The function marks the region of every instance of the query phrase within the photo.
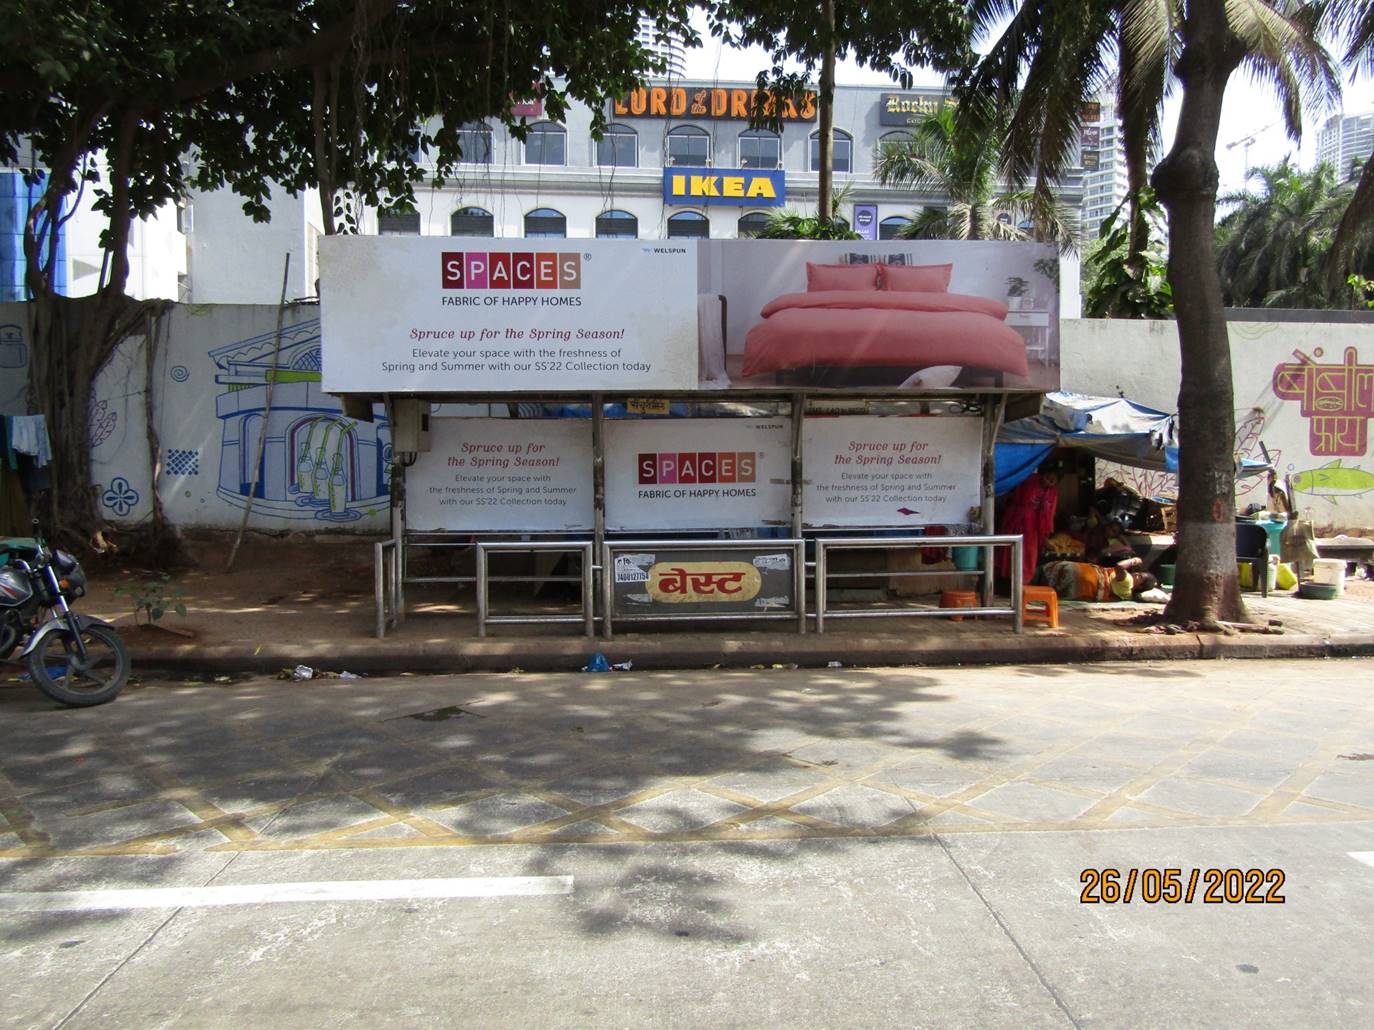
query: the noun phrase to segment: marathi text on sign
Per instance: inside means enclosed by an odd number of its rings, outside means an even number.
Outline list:
[[[650,568],[647,587],[650,597],[657,602],[677,603],[735,601],[740,602],[752,601],[760,592],[762,585],[761,574],[753,565],[743,562],[671,562],[656,564]]]
[[[1346,347],[1342,364],[1319,364],[1298,350],[1294,352],[1295,361],[1276,366],[1272,382],[1274,393],[1280,399],[1300,401],[1302,415],[1309,419],[1309,442],[1313,456],[1364,456],[1367,447],[1369,418],[1374,418],[1374,365],[1359,365],[1355,347]],[[1323,354],[1319,348],[1315,353],[1319,357]]]

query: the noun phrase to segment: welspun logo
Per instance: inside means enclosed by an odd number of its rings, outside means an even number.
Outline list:
[[[686,484],[691,485],[755,483],[757,468],[757,452],[645,452],[638,455],[638,485]]]
[[[527,252],[469,252],[442,252],[441,257],[441,287],[446,290],[577,290],[582,286],[582,257],[581,253]]]

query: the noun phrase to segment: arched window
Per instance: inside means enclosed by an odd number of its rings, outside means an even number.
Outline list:
[[[596,142],[596,162],[599,167],[637,167],[637,134],[635,130],[619,123],[608,126],[601,140]]]
[[[848,173],[852,171],[852,156],[853,142],[850,134],[838,129],[833,130],[832,171],[839,173]],[[810,170],[815,172],[820,170],[820,144],[819,131],[810,136]]]
[[[896,239],[900,230],[911,222],[905,216],[891,216],[881,220],[879,224],[879,240],[886,240]]]
[[[742,239],[756,237],[767,225],[769,216],[762,212],[751,212],[739,218],[737,225],[738,237]]]
[[[562,166],[566,164],[566,132],[563,127],[550,123],[539,123],[529,127],[525,147],[525,164],[542,165]]]
[[[524,218],[525,238],[566,238],[566,217],[559,211],[549,208],[541,208],[530,211]]]
[[[638,222],[636,216],[628,212],[621,210],[612,209],[604,212],[596,218],[595,223],[596,238],[625,239],[636,239],[638,235]]]
[[[492,160],[492,133],[490,128],[481,121],[464,124],[458,133],[458,142],[461,152],[462,163],[490,164]]]
[[[665,166],[683,166],[710,167],[710,136],[706,131],[694,126],[681,126],[670,131],[667,137],[667,152]]]
[[[378,234],[382,236],[413,235],[420,235],[420,216],[418,212],[393,209],[391,210],[378,212]]]
[[[700,213],[692,211],[685,211],[670,216],[667,222],[667,238],[693,238],[704,239],[709,238],[709,222],[706,216]]]
[[[781,140],[777,134],[768,130],[758,129],[741,132],[739,138],[739,167],[746,169],[776,169],[781,167]]]
[[[480,207],[464,207],[454,211],[450,220],[450,235],[473,237],[494,237],[494,218],[490,212]]]

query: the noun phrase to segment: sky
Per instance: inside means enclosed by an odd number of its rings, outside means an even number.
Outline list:
[[[1336,111],[1310,112],[1305,119],[1301,143],[1296,143],[1287,136],[1278,103],[1272,91],[1251,82],[1243,72],[1237,72],[1228,84],[1217,151],[1221,194],[1241,190],[1244,185],[1247,168],[1276,163],[1290,153],[1303,169],[1315,164],[1317,129]],[[731,49],[710,37],[703,22],[696,26],[703,39],[703,47],[687,52],[686,71],[689,78],[750,81],[771,64],[763,48]],[[1344,114],[1360,114],[1374,111],[1374,80],[1365,75],[1353,81],[1347,72],[1342,79]],[[837,85],[884,85],[896,88],[890,77],[843,61],[837,66]],[[1164,111],[1164,143],[1166,151],[1172,140],[1179,113],[1180,93],[1175,90]],[[914,70],[915,85],[937,87],[943,83],[939,74],[926,70]]]

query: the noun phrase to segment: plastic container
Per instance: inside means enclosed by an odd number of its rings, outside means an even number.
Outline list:
[[[1346,568],[1346,561],[1339,559],[1324,559],[1318,558],[1313,561],[1313,572],[1311,580],[1315,584],[1335,587],[1335,596],[1339,597],[1343,594]]]
[[[1328,584],[1320,584],[1309,581],[1301,584],[1298,589],[1299,596],[1306,599],[1331,600],[1337,596],[1335,586]]]
[[[1158,578],[1161,585],[1173,587],[1175,580],[1176,566],[1172,564],[1158,565]]]
[[[977,571],[979,567],[979,547],[952,547],[952,553],[953,563],[956,570],[963,571]]]
[[[1253,567],[1249,562],[1237,563],[1239,587],[1243,590],[1259,590],[1260,586],[1255,581],[1252,573]],[[1270,555],[1267,575],[1268,579],[1267,589],[1272,591],[1277,589],[1278,570],[1279,560],[1276,555]]]

